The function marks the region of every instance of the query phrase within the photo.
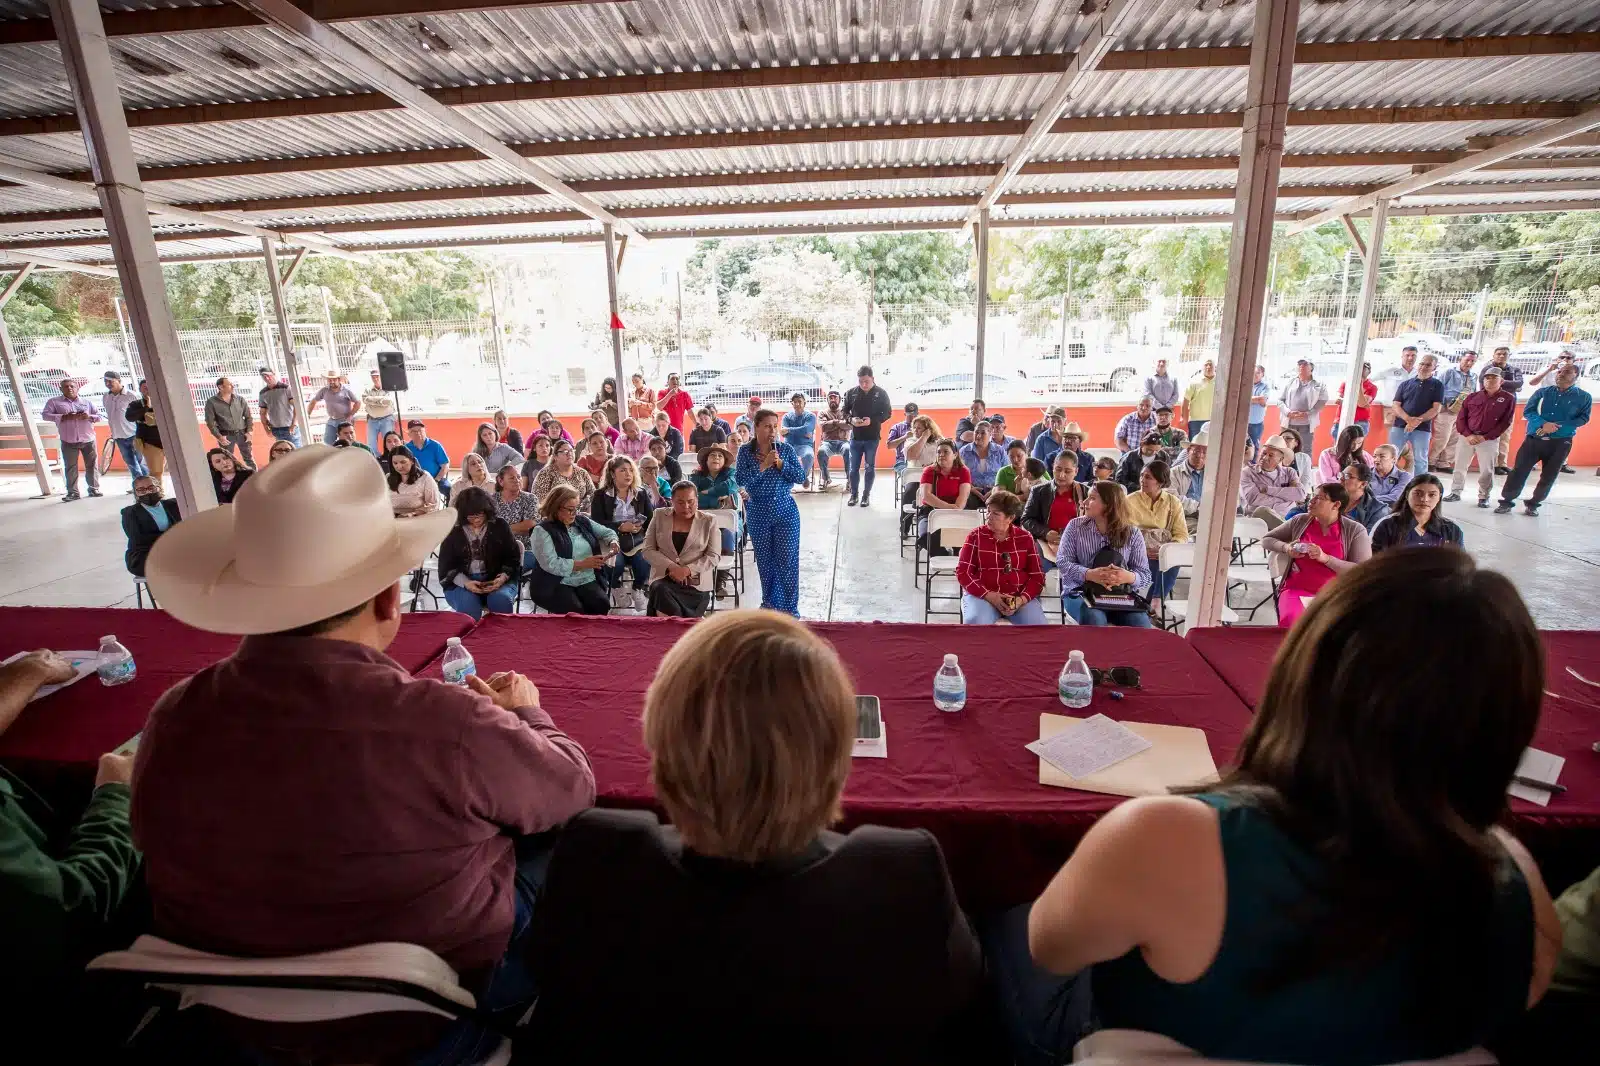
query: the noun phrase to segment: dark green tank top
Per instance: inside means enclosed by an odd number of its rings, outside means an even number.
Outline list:
[[[1309,888],[1321,878],[1320,862],[1288,837],[1261,811],[1222,794],[1196,795],[1219,813],[1227,898],[1223,937],[1215,959],[1199,980],[1182,985],[1163,980],[1148,968],[1139,949],[1092,968],[1092,996],[1101,1027],[1134,1029],[1163,1034],[1211,1058],[1323,1066],[1369,1066],[1441,1057],[1475,1047],[1523,1012],[1532,973],[1534,925],[1531,897],[1521,873],[1508,858],[1489,929],[1461,931],[1481,941],[1478,970],[1472,982],[1484,992],[1478,1004],[1464,1005],[1449,1033],[1421,1033],[1407,1021],[1414,988],[1430,972],[1404,947],[1371,969],[1322,974],[1261,992],[1260,976],[1280,963],[1277,952],[1302,941],[1305,909],[1314,904]]]

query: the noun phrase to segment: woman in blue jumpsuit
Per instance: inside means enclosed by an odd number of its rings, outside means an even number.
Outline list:
[[[798,617],[798,584],[799,512],[791,494],[792,487],[805,481],[805,472],[794,448],[778,439],[779,415],[765,408],[756,415],[753,441],[739,450],[736,465],[736,481],[748,495],[747,510],[748,531],[762,586],[762,607],[782,611]]]

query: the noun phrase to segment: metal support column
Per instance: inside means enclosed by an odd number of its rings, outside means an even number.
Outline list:
[[[41,496],[54,495],[54,487],[42,438],[28,405],[24,384],[16,368],[14,353],[3,315],[4,306],[27,279],[34,269],[33,264],[23,264],[0,294],[0,359],[10,388],[17,404],[19,419],[23,427],[33,461]]]
[[[215,506],[215,496],[205,458],[183,356],[166,297],[163,274],[149,219],[149,212],[131,142],[97,0],[50,0],[50,9],[71,88],[124,297],[151,390],[168,469],[172,472],[176,498],[185,517]]]
[[[617,264],[614,229],[611,223],[603,223],[605,253],[607,261],[607,276],[609,303],[609,321],[614,360],[614,371],[616,383],[616,424],[619,425],[626,412],[624,396],[624,384],[627,380],[623,368],[623,343],[622,332],[617,326],[619,319],[619,300],[617,276]]]
[[[1368,334],[1375,298],[1389,203],[1388,199],[1378,199],[1373,208],[1370,234],[1367,241],[1362,286],[1352,327],[1351,339],[1347,347],[1350,363],[1349,375],[1345,384],[1345,396],[1340,412],[1340,426],[1348,426],[1353,421],[1358,398],[1361,394],[1362,373]]]
[[[1281,0],[1256,5],[1226,294],[1221,329],[1221,350],[1215,385],[1216,402],[1209,428],[1209,452],[1188,603],[1189,626],[1218,625],[1225,602],[1254,371],[1264,323],[1267,274],[1271,257],[1275,211],[1296,40],[1299,0]]]
[[[263,252],[286,374],[295,405],[297,424],[303,441],[310,443],[309,423],[302,379],[294,346],[292,331],[275,248],[270,239],[262,238]]]
[[[491,321],[494,337],[494,349],[496,360],[500,399],[500,408],[509,415],[509,407],[507,396],[505,350],[502,322],[499,314],[497,288],[492,271],[487,277],[491,308]]]
[[[1490,289],[1486,285],[1480,292],[1476,305],[1474,325],[1471,346],[1472,350],[1481,354],[1485,329],[1487,305]]]
[[[986,326],[988,303],[988,246],[990,223],[990,213],[988,207],[979,210],[979,217],[975,229],[977,268],[977,285],[975,343],[975,375],[973,397],[979,400],[983,398]]]
[[[676,326],[677,340],[678,370],[681,380],[685,370],[685,355],[683,329],[683,311],[681,271],[676,276],[677,298]]]

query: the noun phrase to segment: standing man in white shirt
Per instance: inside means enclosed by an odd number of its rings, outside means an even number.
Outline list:
[[[1310,451],[1319,420],[1321,409],[1329,402],[1325,387],[1314,378],[1314,363],[1302,358],[1297,363],[1297,376],[1286,385],[1281,394],[1279,403],[1285,425],[1297,433],[1305,449]]]
[[[150,473],[144,458],[135,447],[136,427],[127,419],[127,410],[137,397],[124,387],[118,372],[109,370],[104,373],[104,382],[107,390],[102,401],[105,416],[111,436],[129,471],[133,482]],[[129,494],[135,492],[130,483]]]
[[[359,409],[365,411],[368,446],[374,455],[381,454],[383,437],[386,433],[397,430],[396,410],[393,395],[382,388],[380,371],[374,368],[371,372],[371,387],[361,394]]]

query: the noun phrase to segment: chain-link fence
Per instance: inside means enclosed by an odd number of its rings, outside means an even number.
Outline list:
[[[625,309],[624,366],[657,386],[669,371],[681,372],[692,395],[740,405],[749,394],[782,404],[793,390],[821,399],[827,389],[852,383],[856,366],[869,362],[895,396],[964,405],[974,389],[977,323],[974,307],[934,304],[842,307],[791,319],[769,313],[762,321],[736,321],[718,311],[714,298],[685,296],[681,316],[675,306]],[[403,404],[417,410],[478,412],[503,406],[515,412],[583,409],[614,370],[608,318],[598,313],[567,322],[504,320],[499,338],[492,317],[355,324],[295,323],[291,330],[304,385],[312,389],[335,367],[361,389],[381,350],[403,352],[410,385]],[[990,303],[985,324],[984,393],[991,402],[1028,402],[1056,394],[1123,396],[1135,391],[1160,359],[1176,377],[1188,378],[1220,350],[1223,300],[1150,295],[1112,301],[1085,298]],[[1585,362],[1600,342],[1600,312],[1584,307],[1585,294],[1483,292],[1379,297],[1368,333],[1367,356],[1377,371],[1397,362],[1403,343],[1450,358],[1465,349],[1510,345],[1515,360],[1529,370],[1545,366],[1563,346],[1573,348]],[[1356,298],[1347,294],[1274,297],[1260,354],[1274,382],[1291,372],[1297,359],[1310,358],[1322,380],[1338,380],[1347,374]],[[56,391],[63,376],[82,377],[92,398],[107,368],[136,380],[142,374],[138,351],[126,332],[12,338],[25,390],[34,409]],[[275,324],[268,320],[254,327],[180,330],[179,339],[197,411],[224,375],[252,395],[260,366],[285,373]],[[15,400],[0,381],[6,419],[16,418]]]

